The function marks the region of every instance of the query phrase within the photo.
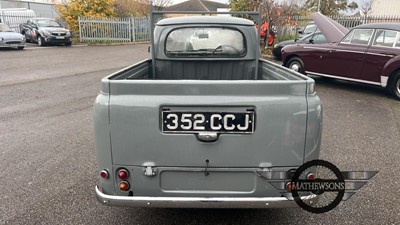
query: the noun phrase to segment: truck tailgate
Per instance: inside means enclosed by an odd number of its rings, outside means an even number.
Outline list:
[[[207,159],[210,167],[260,167],[283,166],[297,166],[303,164],[307,117],[306,80],[287,81],[208,81],[186,80],[109,80],[110,103],[110,131],[113,165],[143,165],[166,166],[204,167]],[[167,111],[213,113],[251,112],[254,117],[253,123],[254,131],[246,133],[234,133],[223,132],[218,134],[218,139],[213,142],[200,141],[196,136],[198,132],[185,132],[170,133],[163,132],[162,110]]]

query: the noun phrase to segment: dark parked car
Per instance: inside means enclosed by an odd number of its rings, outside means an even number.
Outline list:
[[[27,42],[37,42],[39,46],[44,46],[48,44],[64,44],[67,46],[71,46],[71,32],[67,29],[61,26],[58,22],[53,19],[45,18],[36,18],[28,20],[26,24],[21,24],[20,27],[21,32],[26,38]]]
[[[281,60],[281,49],[285,46],[294,44],[298,43],[299,44],[309,44],[322,43],[326,43],[327,41],[324,35],[320,32],[315,32],[317,33],[312,33],[305,36],[304,36],[298,40],[288,40],[280,42],[274,46],[272,52],[276,59]]]
[[[349,31],[347,35],[342,40],[337,43],[316,44],[312,45],[301,44],[285,46],[282,50],[282,55],[283,65],[304,74],[309,74],[334,78],[382,86],[388,90],[396,99],[400,100],[400,23],[372,23],[358,26]]]
[[[6,48],[17,47],[17,48],[22,50],[25,46],[25,37],[22,35],[11,30],[6,24],[2,23],[0,23],[0,48]]]

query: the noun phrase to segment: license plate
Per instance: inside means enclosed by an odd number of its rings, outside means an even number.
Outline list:
[[[60,36],[56,36],[56,39],[64,39],[66,37]]]
[[[194,112],[172,111],[161,111],[161,120],[162,124],[161,126],[162,132],[167,133],[194,133],[205,132],[228,133],[254,133],[255,123],[255,115],[254,111],[240,112]]]

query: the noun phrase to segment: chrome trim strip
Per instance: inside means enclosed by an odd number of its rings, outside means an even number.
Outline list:
[[[310,49],[325,50],[334,50],[331,48],[325,48],[319,47],[315,47],[309,46],[311,47],[307,46],[302,47],[306,49]]]
[[[335,51],[340,52],[346,52],[353,53],[364,54],[365,52],[358,51],[346,50],[339,49],[335,49]]]
[[[357,82],[370,84],[375,85],[379,85],[380,87],[381,83],[382,82],[375,82],[362,80],[358,79],[342,77],[331,75],[323,74],[314,72],[306,71],[307,74],[321,76],[333,78],[344,80],[353,81]]]
[[[388,54],[373,53],[369,52],[354,51],[348,50],[342,50],[340,49],[335,51],[342,52],[348,52],[353,53],[366,54],[371,55],[384,56],[392,58],[395,56]]]
[[[382,87],[386,87],[387,85],[388,80],[388,76],[382,76],[380,77],[381,81],[381,85]]]
[[[381,56],[393,58],[394,56],[395,55],[386,54],[374,53],[366,52],[366,54],[373,55]]]
[[[337,49],[329,48],[312,47],[308,47],[304,46],[303,48],[308,49],[325,50],[330,51],[328,50],[339,52],[345,52],[361,54],[367,54],[371,55],[384,56],[393,58],[395,56],[388,54],[373,53],[367,52],[356,51],[348,50]]]
[[[101,203],[108,206],[120,206],[143,207],[175,208],[284,208],[297,206],[296,202],[285,197],[160,197],[138,196],[120,196],[108,195],[101,192],[97,185],[95,189],[97,200]],[[303,201],[309,201],[318,196],[314,195],[311,195],[302,197]]]

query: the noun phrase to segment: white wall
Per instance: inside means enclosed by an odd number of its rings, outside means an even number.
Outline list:
[[[400,0],[374,0],[374,1],[371,8],[372,8],[371,13],[370,11],[369,15],[391,16],[400,16]]]

